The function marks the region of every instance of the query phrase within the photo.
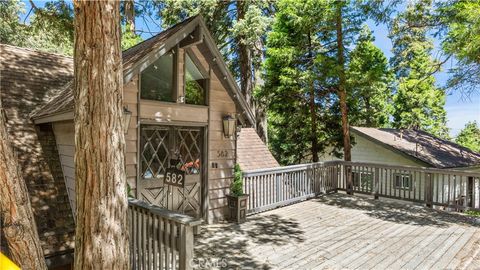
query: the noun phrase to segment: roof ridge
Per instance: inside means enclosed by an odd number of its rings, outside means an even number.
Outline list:
[[[202,15],[198,14],[188,18],[183,21],[177,23],[167,28],[160,31],[156,34],[142,41],[127,49],[122,51],[122,54],[148,41],[158,37],[160,35],[169,30],[174,28],[181,24],[187,23],[194,19],[195,18],[200,16]]]
[[[38,49],[31,48],[27,47],[22,47],[14,45],[2,43],[0,43],[0,46],[4,46],[13,48],[25,51],[29,51],[37,53],[41,53],[50,55],[57,56],[69,59],[69,60],[73,60],[73,57],[71,56],[66,55],[58,53],[56,53],[45,51]]]

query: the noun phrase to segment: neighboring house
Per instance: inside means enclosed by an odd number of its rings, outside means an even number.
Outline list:
[[[132,115],[126,135],[126,164],[127,180],[133,196],[159,206],[201,218],[210,223],[225,219],[228,212],[226,199],[233,176],[233,168],[237,158],[237,135],[225,136],[224,118],[234,118],[233,125],[254,126],[254,118],[241,94],[237,84],[227,67],[202,18],[197,15],[123,52],[124,96],[125,115]],[[29,190],[42,244],[50,265],[60,264],[62,259],[69,260],[72,255],[74,233],[75,185],[74,160],[74,125],[73,118],[74,106],[72,58],[6,45],[0,45],[1,96],[8,118],[7,126],[20,161],[24,177]],[[179,163],[186,172],[185,189],[163,185],[163,175],[172,162]],[[279,165],[273,158],[268,165]],[[259,146],[256,141],[251,146]]]
[[[243,171],[248,171],[260,169],[271,168],[280,166],[269,150],[267,146],[261,139],[258,135],[254,128],[242,128],[237,139],[237,162],[240,166]]]
[[[395,166],[408,166],[441,169],[449,169],[480,172],[480,154],[452,142],[438,138],[428,133],[416,130],[356,127],[351,127],[351,136],[353,136],[352,157],[353,162],[377,163],[393,166],[384,171],[363,169],[361,165],[352,167],[352,175],[354,188],[359,191],[373,191],[373,181],[376,175],[383,178],[388,189],[387,193],[398,194],[407,198],[424,198],[424,182],[429,176],[422,172],[420,168],[414,172],[406,172],[401,169],[395,169]],[[431,175],[433,181],[435,197],[437,190],[442,190],[454,193],[453,189],[458,189],[456,182],[459,178],[453,173],[447,177],[435,174]],[[474,185],[474,179],[468,179],[464,194],[471,194],[480,187]],[[455,201],[460,199],[446,193],[438,195],[441,199],[445,197]],[[323,156],[322,161],[338,159],[332,156]],[[436,188],[444,185],[443,189]]]
[[[367,162],[397,165],[428,167],[442,169],[454,169],[480,171],[480,154],[457,144],[434,136],[426,132],[417,130],[378,128],[356,127],[351,127],[351,135],[353,136],[352,157],[352,161],[357,162]],[[324,160],[335,159],[331,157],[324,157]]]

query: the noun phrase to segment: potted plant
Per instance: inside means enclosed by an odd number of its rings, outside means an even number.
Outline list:
[[[243,175],[240,167],[237,163],[234,168],[234,180],[230,187],[230,193],[227,197],[230,214],[230,219],[234,222],[241,223],[246,220],[247,206],[248,194],[243,194]]]

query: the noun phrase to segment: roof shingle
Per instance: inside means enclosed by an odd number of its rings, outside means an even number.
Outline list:
[[[29,117],[31,112],[47,102],[54,96],[58,94],[58,89],[72,79],[72,73],[73,65],[72,58],[8,45],[0,44],[0,95],[7,117],[7,126],[12,144],[18,157],[22,172],[28,188],[41,242],[46,256],[50,256],[60,251],[73,249],[74,231],[73,219],[62,174],[54,159],[47,156],[46,151],[51,153],[57,150],[51,129],[36,127]]]
[[[259,169],[271,168],[280,166],[267,147],[260,138],[256,132],[254,128],[242,128],[239,136],[237,139],[237,161],[243,171],[247,171]]]

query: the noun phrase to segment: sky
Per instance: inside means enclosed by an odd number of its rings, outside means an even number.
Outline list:
[[[468,121],[476,121],[480,123],[480,91],[477,91],[469,96],[462,95],[460,92],[447,92],[445,108],[447,115],[447,125],[450,129],[451,136],[456,136]],[[389,59],[392,55],[392,45],[391,41],[388,37],[388,30],[385,24],[376,25],[372,20],[366,22],[373,32],[375,39],[375,45],[381,49]],[[156,25],[161,23],[159,22],[154,23],[147,18],[146,20],[136,18],[136,28],[140,30],[156,32],[162,30]],[[445,84],[449,77],[448,72],[445,70],[435,75],[438,85],[441,86]],[[439,40],[434,38],[434,46],[435,44],[434,55],[439,49]],[[26,12],[30,9],[30,3],[24,0]],[[33,1],[38,6],[43,6],[45,2],[43,1]],[[143,33],[141,37],[146,38],[151,37],[151,34]],[[449,66],[453,65],[453,62],[446,64],[444,69],[448,69]]]

